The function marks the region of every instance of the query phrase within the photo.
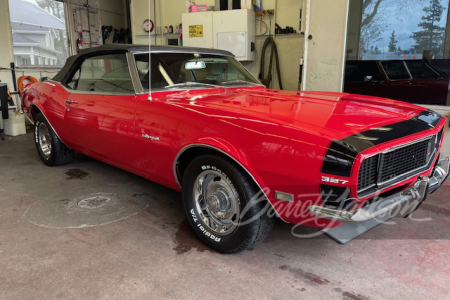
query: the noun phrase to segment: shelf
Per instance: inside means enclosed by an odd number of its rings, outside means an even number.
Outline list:
[[[280,34],[272,35],[274,34],[267,35],[269,34],[263,35],[256,35],[255,37],[258,39],[271,37],[275,38],[282,37],[303,37],[304,35],[304,33],[293,33],[289,34]]]
[[[290,33],[288,34],[275,34],[275,37],[289,37],[289,36],[293,37],[297,37],[304,36],[304,33]]]
[[[140,34],[136,35],[136,37],[149,37],[149,36],[148,34]],[[163,35],[159,34],[152,34],[150,35],[152,37],[156,37],[154,36],[158,37]]]

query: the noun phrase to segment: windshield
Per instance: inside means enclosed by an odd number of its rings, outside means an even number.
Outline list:
[[[216,86],[227,87],[260,85],[261,83],[254,77],[234,58],[216,55],[177,53],[163,53],[159,54],[152,54],[152,59],[151,72],[149,72],[149,58],[148,54],[139,54],[135,55],[136,64],[138,72],[144,91],[148,91],[150,81],[152,89],[162,89],[170,87],[174,88],[187,89],[211,88]]]

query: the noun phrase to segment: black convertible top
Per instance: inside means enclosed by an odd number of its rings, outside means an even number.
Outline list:
[[[110,54],[115,52],[124,53],[128,52],[135,53],[144,52],[149,53],[149,45],[121,44],[108,44],[102,46],[84,49],[79,54],[69,57],[61,70],[57,73],[53,79],[54,81],[61,82],[70,71],[75,62],[97,54]],[[202,48],[187,47],[169,46],[151,46],[151,53],[191,53],[208,54],[228,56],[235,56],[230,52],[222,50]]]

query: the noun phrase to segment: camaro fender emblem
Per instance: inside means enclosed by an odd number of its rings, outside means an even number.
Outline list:
[[[346,184],[350,181],[346,180],[342,180],[330,177],[322,176],[322,180],[323,182],[327,182],[339,184],[345,185]]]
[[[146,139],[149,139],[153,141],[158,141],[161,139],[158,137],[149,136],[148,134],[142,134],[142,137]]]

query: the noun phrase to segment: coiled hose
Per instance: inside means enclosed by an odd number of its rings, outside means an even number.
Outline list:
[[[40,81],[36,78],[32,76],[22,76],[18,78],[18,90],[20,95],[22,95],[24,89],[27,84],[32,83],[36,83]],[[30,82],[26,83],[25,83],[25,80]]]
[[[276,69],[278,80],[280,90],[283,89],[281,77],[281,74],[279,62],[278,52],[276,44],[272,37],[268,37],[265,41],[261,52],[261,56],[260,73],[259,77],[262,81],[263,84],[268,88],[273,78],[272,73],[273,62],[274,56],[276,61]],[[265,61],[266,51],[269,44],[271,47],[271,49],[269,65],[269,69],[267,77],[265,77]]]

